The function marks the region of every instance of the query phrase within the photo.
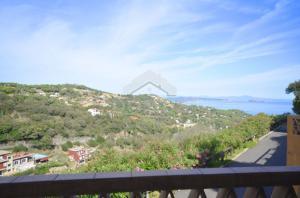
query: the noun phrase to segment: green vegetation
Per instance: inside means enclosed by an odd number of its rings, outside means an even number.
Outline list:
[[[39,164],[34,168],[32,168],[22,172],[14,174],[14,176],[30,175],[34,175],[45,174],[49,173],[49,170],[50,168],[63,166],[66,164],[59,162],[46,162],[48,163]]]
[[[233,153],[253,144],[253,140],[267,133],[271,127],[275,127],[274,120],[278,123],[283,121],[285,117],[273,117],[262,114],[251,116],[241,111],[235,110],[218,110],[213,108],[194,106],[190,106],[174,103],[160,97],[151,95],[142,95],[138,96],[113,94],[99,91],[79,85],[24,85],[12,83],[0,83],[0,143],[8,143],[20,141],[25,141],[27,147],[20,145],[15,146],[14,151],[24,151],[28,149],[43,150],[50,150],[56,147],[66,151],[75,145],[80,145],[84,144],[90,147],[95,147],[96,153],[88,164],[74,171],[78,172],[131,170],[137,167],[147,170],[192,167],[197,163],[196,154],[208,150],[211,156],[217,155],[229,148]],[[57,162],[51,162],[39,165],[35,168],[21,174],[43,174],[49,172],[50,168],[64,165]],[[218,166],[223,163],[217,157],[209,162],[208,166]],[[88,110],[96,110],[97,115],[92,116]],[[56,148],[64,157],[65,153]]]
[[[20,144],[16,145],[13,149],[13,152],[23,152],[21,151],[25,152],[28,151],[28,148],[22,144]]]
[[[196,160],[195,155],[200,152],[208,149],[211,154],[216,154],[225,150],[231,147],[234,151],[242,148],[251,142],[253,137],[259,137],[267,133],[270,129],[272,122],[272,118],[264,114],[260,114],[248,118],[236,126],[222,131],[221,133],[207,134],[203,134],[179,141],[158,139],[145,145],[143,148],[137,151],[123,151],[112,149],[102,149],[90,163],[76,171],[81,172],[98,171],[96,172],[109,171],[131,170],[137,167],[147,170],[156,169],[167,169],[177,167],[190,167],[196,164]],[[221,165],[216,160],[210,162],[209,166]]]
[[[63,151],[67,151],[68,149],[73,147],[73,143],[69,141],[67,141],[67,142],[61,145],[61,147]]]
[[[286,92],[287,94],[294,93],[295,97],[293,101],[293,110],[296,114],[300,114],[300,80],[296,81],[292,83],[290,83],[286,89]]]
[[[55,142],[55,137],[64,138],[65,142],[73,138],[89,137],[93,139],[85,143],[91,146],[96,146],[100,145],[105,147],[118,146],[122,148],[129,147],[130,149],[142,147],[144,143],[140,140],[146,141],[155,138],[171,138],[175,135],[179,136],[187,131],[188,134],[196,135],[202,132],[212,132],[231,127],[245,119],[249,115],[237,110],[219,110],[211,108],[194,106],[181,105],[156,96],[146,95],[135,96],[129,95],[118,95],[95,90],[84,86],[67,84],[63,85],[25,85],[13,83],[0,83],[0,143],[5,143],[19,141],[25,141],[30,148],[42,150],[48,150],[53,149],[61,144],[61,142]],[[87,110],[95,107],[100,115],[92,116]],[[184,126],[190,124],[195,130],[188,129]],[[60,146],[65,150],[67,146]]]
[[[101,145],[105,142],[105,139],[103,137],[99,136],[98,136],[94,139],[92,139],[88,141],[88,145],[91,147],[95,147]]]
[[[273,122],[271,126],[271,130],[274,130],[281,125],[287,122],[287,116],[291,114],[289,113],[283,113],[285,114],[278,115],[274,115],[272,116]]]

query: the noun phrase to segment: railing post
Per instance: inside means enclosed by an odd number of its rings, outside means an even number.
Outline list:
[[[291,186],[275,186],[273,189],[272,193],[271,198],[297,198],[297,196],[295,192],[293,187]]]
[[[218,191],[217,197],[215,198],[237,198],[236,194],[233,188],[220,188]]]
[[[196,189],[192,189],[189,194],[188,197],[189,198],[196,198],[201,197],[202,198],[206,198],[206,195],[203,189],[198,190]]]
[[[172,191],[161,191],[160,194],[159,198],[167,198],[170,193],[171,198],[175,198],[175,197]]]
[[[244,194],[243,198],[266,198],[266,195],[263,188],[261,187],[247,187]]]
[[[142,197],[143,193],[141,192],[131,192],[130,194],[130,198],[143,198],[143,195]]]
[[[110,198],[110,194],[108,193],[100,193],[98,196],[98,198]]]

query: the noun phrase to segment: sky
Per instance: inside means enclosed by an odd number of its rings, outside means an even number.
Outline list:
[[[277,98],[290,98],[294,96],[285,94],[285,89],[289,83],[300,79],[300,0],[294,0],[182,0],[158,0],[145,1],[115,0],[111,1],[105,0],[0,0],[0,82],[15,82],[29,84],[45,84],[70,83],[81,84],[97,89],[117,93],[122,93],[123,87],[145,71],[152,71],[160,75],[177,89],[177,95],[186,96],[234,96],[249,95],[258,97]]]

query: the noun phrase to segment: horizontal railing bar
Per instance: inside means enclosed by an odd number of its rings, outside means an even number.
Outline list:
[[[0,177],[0,193],[1,197],[33,196],[64,195],[97,194],[104,192],[135,192],[159,190],[185,189],[224,188],[247,186],[275,186],[300,185],[300,166],[278,166],[276,167],[255,167],[225,168],[205,168],[193,169],[171,170],[160,170],[136,172],[137,171],[127,172],[97,173],[71,174],[49,175],[23,176],[15,177]]]

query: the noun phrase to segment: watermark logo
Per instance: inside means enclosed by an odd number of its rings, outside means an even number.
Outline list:
[[[172,85],[164,78],[160,75],[152,71],[147,71],[142,74],[138,76],[134,79],[127,85],[123,88],[123,92],[126,94],[135,94],[146,87],[151,86],[157,89],[162,92],[168,96],[175,96],[177,91],[175,87]]]

